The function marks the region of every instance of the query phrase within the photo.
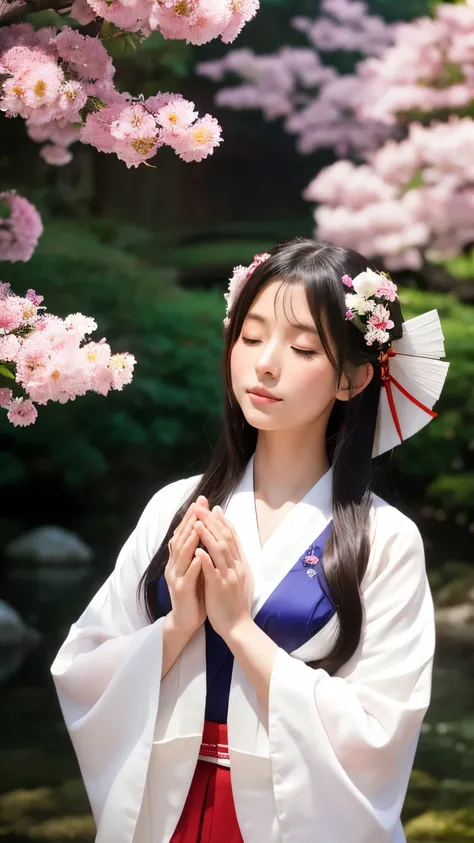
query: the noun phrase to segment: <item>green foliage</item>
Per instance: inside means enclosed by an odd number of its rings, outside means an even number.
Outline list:
[[[95,219],[90,224],[90,229],[104,244],[112,245],[138,256],[150,263],[170,266],[183,272],[192,269],[208,278],[218,270],[221,280],[227,277],[229,268],[240,263],[249,263],[255,253],[265,251],[280,241],[296,236],[311,236],[312,230],[311,220],[306,217],[282,221],[275,220],[232,222],[223,222],[208,226],[186,226],[160,229],[152,232],[130,223],[121,224],[111,219]]]

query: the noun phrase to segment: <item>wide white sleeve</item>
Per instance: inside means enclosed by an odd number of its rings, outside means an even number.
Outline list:
[[[325,843],[386,843],[393,839],[405,795],[423,717],[429,704],[435,639],[433,604],[426,575],[422,538],[415,524],[398,513],[401,518],[377,528],[369,565],[376,573],[368,573],[368,583],[363,591],[364,623],[361,642],[354,656],[334,677],[321,669],[315,670],[279,648],[275,659],[270,686],[269,713],[269,733],[274,791],[283,843],[294,841],[294,831],[312,817]]]
[[[184,481],[179,481],[160,490],[147,505],[136,527],[120,551],[113,571],[79,618],[72,626],[52,665],[51,670],[65,722],[75,750],[98,829],[97,842],[132,841],[144,789],[159,700],[162,664],[162,618],[151,624],[137,598],[138,583],[167,531],[171,518],[181,501],[176,494]],[[121,805],[120,813],[112,808]]]

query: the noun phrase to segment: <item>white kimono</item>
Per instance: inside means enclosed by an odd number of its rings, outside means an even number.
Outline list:
[[[305,664],[328,653],[338,627],[336,615],[308,641],[290,654],[278,647],[271,678],[268,719],[262,711],[253,687],[234,660],[228,708],[228,735],[233,797],[244,843],[402,843],[405,839],[399,819],[417,744],[421,723],[429,702],[435,638],[433,605],[426,575],[422,541],[415,523],[374,495],[372,511],[372,548],[362,587],[365,618],[360,644],[355,654],[334,677]],[[154,495],[119,555],[114,570],[70,631],[51,668],[64,717],[75,749],[98,829],[96,843],[169,843],[185,803],[198,758],[203,729],[206,691],[205,628],[199,628],[161,683],[163,618],[151,624],[137,600],[137,585],[166,532],[173,515],[200,478],[196,476],[169,484]],[[237,531],[255,578],[253,618],[294,564],[331,520],[331,469],[295,507],[261,548],[253,495],[253,457],[225,509]]]

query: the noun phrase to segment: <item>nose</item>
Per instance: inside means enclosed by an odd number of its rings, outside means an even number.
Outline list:
[[[261,346],[261,352],[255,365],[255,371],[260,380],[263,380],[265,377],[275,379],[279,378],[281,371],[281,367],[280,356],[276,344],[271,342]]]

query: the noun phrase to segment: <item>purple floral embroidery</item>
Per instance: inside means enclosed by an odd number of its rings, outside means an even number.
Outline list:
[[[315,555],[311,554],[304,557],[304,564],[307,565],[315,565],[319,562],[319,558]]]
[[[303,559],[303,566],[307,569],[306,574],[311,578],[315,576],[316,574],[315,566],[319,563],[320,559],[321,551],[319,547],[315,547],[311,546],[307,555]]]

